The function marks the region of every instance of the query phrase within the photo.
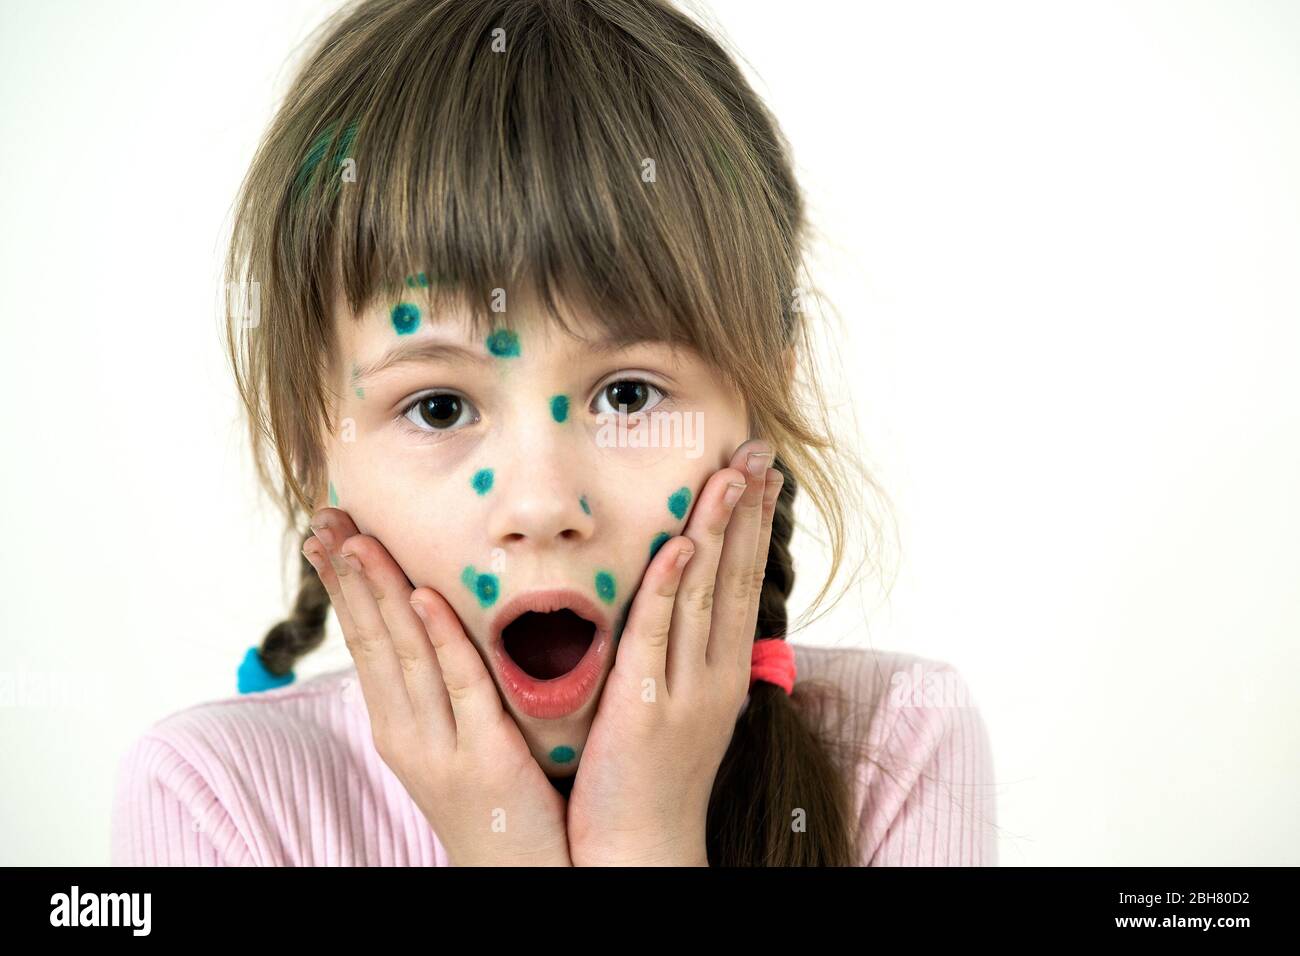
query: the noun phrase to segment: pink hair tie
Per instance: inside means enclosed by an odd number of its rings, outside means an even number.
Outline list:
[[[764,681],[781,687],[787,694],[791,694],[796,680],[796,672],[794,649],[785,639],[778,637],[757,639],[754,641],[751,659],[751,686],[756,681]]]

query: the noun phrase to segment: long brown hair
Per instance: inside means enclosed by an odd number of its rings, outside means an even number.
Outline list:
[[[808,328],[816,291],[803,277],[808,225],[787,142],[719,40],[664,0],[360,0],[324,23],[261,143],[236,201],[226,280],[246,307],[255,288],[258,307],[229,310],[226,343],[244,407],[259,481],[283,511],[290,539],[300,548],[327,481],[323,426],[334,430],[332,303],[343,300],[358,314],[370,303],[421,296],[432,310],[456,297],[483,333],[512,319],[492,308],[493,290],[528,288],[565,329],[563,304],[581,303],[617,337],[662,341],[693,349],[747,398],[752,433],[773,443],[783,473],[755,637],[787,636],[796,492],[802,487],[826,531],[831,568],[809,608],[820,607],[847,555],[848,519],[877,528],[856,497],[875,483],[855,456],[832,440]],[[708,853],[713,865],[852,865],[858,860],[847,767],[821,727],[821,707],[838,693],[829,683],[804,680],[790,696],[771,684],[755,683],[716,778],[708,815]],[[299,595],[292,614],[267,632],[259,652],[268,670],[281,675],[322,642],[328,598],[310,564],[299,558]],[[790,826],[800,810],[807,829]]]

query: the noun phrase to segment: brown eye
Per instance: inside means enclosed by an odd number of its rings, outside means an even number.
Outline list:
[[[662,390],[646,381],[638,380],[618,380],[607,385],[598,396],[608,403],[609,409],[596,408],[596,412],[608,412],[630,414],[645,411],[653,393],[657,393],[662,397],[648,405],[652,409],[665,397]]]
[[[423,430],[450,430],[459,423],[467,411],[474,407],[460,396],[449,393],[436,393],[421,397],[411,404],[406,413],[405,417]],[[417,420],[413,415],[419,415]]]

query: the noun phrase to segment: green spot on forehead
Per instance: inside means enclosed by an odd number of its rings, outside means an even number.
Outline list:
[[[673,516],[679,520],[683,518],[689,506],[691,499],[691,491],[686,487],[681,487],[670,495],[667,502],[668,509]]]
[[[657,552],[662,546],[671,536],[665,532],[659,532],[652,541],[650,548],[650,556],[652,560]]]
[[[480,495],[484,495],[493,487],[494,475],[493,469],[487,468],[478,470],[473,476],[471,483],[475,491]]]
[[[614,600],[616,592],[616,587],[614,578],[612,574],[606,571],[598,571],[595,576],[595,587],[597,594],[601,600],[608,604]]]
[[[408,287],[428,287],[429,283],[427,273],[421,272],[416,274],[407,276],[405,280]]]
[[[556,747],[551,751],[550,756],[551,760],[557,763],[567,763],[572,761],[576,754],[575,750],[571,747],[565,745],[561,745]]]
[[[392,324],[399,335],[406,335],[414,333],[418,328],[420,320],[420,309],[412,303],[401,302],[392,307],[391,313]]]
[[[520,346],[517,334],[511,330],[503,328],[495,329],[488,337],[486,343],[489,352],[498,357],[516,357],[520,355]]]
[[[569,401],[567,395],[557,395],[550,398],[551,415],[558,424],[564,422],[567,418],[569,407]]]
[[[582,509],[587,515],[591,515],[591,510],[589,505],[585,496],[581,496],[579,500],[580,505]]]

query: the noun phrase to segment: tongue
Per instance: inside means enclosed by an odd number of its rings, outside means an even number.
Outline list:
[[[506,652],[524,672],[537,679],[544,680],[560,677],[574,669],[585,654],[594,636],[594,625],[569,610],[547,613],[527,612],[509,625],[502,634]]]

